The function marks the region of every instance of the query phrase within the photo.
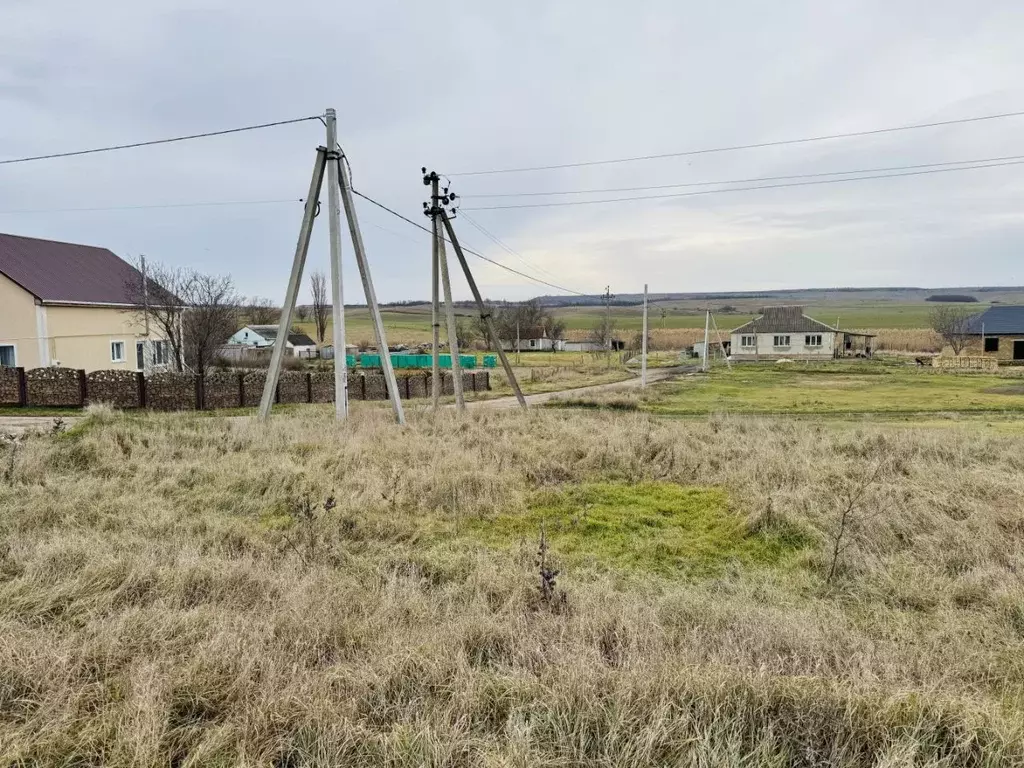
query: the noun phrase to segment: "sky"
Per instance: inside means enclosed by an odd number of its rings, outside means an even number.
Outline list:
[[[524,0],[516,3],[406,2],[333,3],[271,0],[5,1],[0,6],[0,160],[141,141],[338,112],[339,141],[351,164],[354,187],[424,225],[422,165],[448,175],[464,209],[454,221],[464,244],[514,269],[579,292],[696,291],[732,291],[848,286],[1024,285],[1024,165],[889,179],[576,206],[483,210],[487,206],[608,198],[655,193],[493,198],[484,195],[681,184],[1024,155],[1024,117],[784,146],[535,172],[457,175],[473,171],[583,162],[817,136],[1023,110],[1024,5],[1016,0],[965,3],[959,0],[786,0],[777,3],[646,0],[642,3]],[[326,140],[319,120],[244,133],[86,156],[0,166],[0,232],[105,246],[117,253],[232,276],[241,293],[282,301],[317,146]],[[356,207],[379,300],[425,299],[430,293],[430,236],[360,200]],[[471,265],[486,297],[518,300],[557,291],[470,256]],[[327,217],[317,218],[306,271],[328,268]],[[343,246],[345,301],[364,301],[350,241]],[[471,296],[451,253],[455,297]],[[488,239],[473,223],[496,235],[514,254]],[[245,205],[126,208],[228,202]]]

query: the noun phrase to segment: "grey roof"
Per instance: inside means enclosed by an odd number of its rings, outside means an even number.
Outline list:
[[[838,332],[838,329],[804,315],[802,306],[773,306],[762,308],[761,313],[758,317],[734,329],[731,333],[800,333],[815,332]]]
[[[131,305],[135,303],[128,285],[133,283],[141,285],[141,274],[132,266],[105,248],[46,240],[0,233],[0,272],[43,302]]]
[[[249,325],[248,328],[261,336],[268,341],[275,341],[279,333],[280,325]],[[288,342],[295,346],[316,346],[315,341],[306,334],[299,332],[292,332],[288,334]]]
[[[306,334],[304,333],[290,333],[288,336],[288,342],[295,346],[316,346],[315,341]]]
[[[979,314],[972,317],[968,326],[969,333],[981,335],[983,328],[986,335],[1013,334],[1024,334],[1024,305],[1000,305],[994,306]]]

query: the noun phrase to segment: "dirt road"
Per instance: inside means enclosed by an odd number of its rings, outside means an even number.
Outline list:
[[[28,431],[48,432],[53,428],[55,417],[49,416],[0,416],[0,435],[10,434],[16,436]],[[70,416],[61,417],[66,428],[69,428],[79,421],[82,417]]]
[[[545,393],[527,395],[525,399],[529,405],[539,405],[555,399],[620,390],[640,388],[640,376],[631,379],[616,382]],[[698,366],[677,366],[677,367],[648,370],[648,383],[663,381],[685,373],[690,373],[696,371]],[[467,408],[490,408],[501,409],[518,407],[518,402],[514,396],[467,402]]]

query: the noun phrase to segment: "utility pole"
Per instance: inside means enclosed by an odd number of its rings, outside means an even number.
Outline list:
[[[517,308],[516,325],[516,342],[517,364],[521,363],[520,358],[521,345],[520,336],[520,322]]]
[[[706,373],[708,370],[708,352],[709,336],[710,314],[709,308],[706,312],[706,317],[704,338],[703,355],[702,371]]]
[[[328,216],[330,259],[332,282],[332,332],[335,355],[334,359],[335,403],[336,418],[343,421],[348,415],[348,381],[341,257],[341,237],[338,162],[340,155],[337,149],[336,116],[334,109],[327,109],[326,114],[326,153],[328,188]],[[279,335],[288,331],[287,327],[279,328]],[[388,355],[385,348],[381,354]]]
[[[458,196],[446,192],[441,198],[438,215],[459,262],[470,288],[489,339],[496,350],[510,385],[521,407],[526,408],[527,404],[519,385],[514,372],[496,331],[494,324],[491,309],[485,305],[458,239],[448,212],[443,206],[454,200]],[[424,167],[425,181],[429,178]]]
[[[325,174],[329,178],[328,210],[332,280],[332,298],[333,338],[335,346],[335,391],[336,417],[340,420],[347,416],[347,368],[345,356],[344,308],[342,290],[339,192],[344,205],[366,299],[382,358],[384,377],[397,422],[404,425],[404,415],[388,350],[382,318],[373,285],[352,198],[349,174],[342,164],[343,156],[338,146],[336,135],[336,114],[334,109],[327,109],[324,116],[327,133],[327,147],[318,147],[309,189],[304,201],[304,210],[285,298],[258,413],[259,421],[266,421],[275,400],[282,361],[308,250],[314,222],[320,207],[319,199]]]
[[[458,410],[465,410],[461,363],[459,359],[459,349],[457,337],[457,325],[454,310],[444,237],[442,233],[435,237],[438,270],[444,293],[445,309],[449,351],[451,360],[454,392]],[[423,167],[424,176],[423,181],[431,186],[431,203],[426,213],[432,218],[432,227],[435,232],[439,231],[437,219],[442,210],[441,205],[449,202],[446,189],[444,195],[440,194],[438,173],[432,171],[428,175]],[[440,383],[433,382],[437,393]]]
[[[444,236],[439,223],[437,216],[431,216],[432,234],[432,263],[431,268],[432,290],[432,362],[431,385],[433,407],[435,411],[439,408],[439,400],[441,393],[441,382],[439,362],[440,328],[439,283],[439,253],[441,242]],[[437,189],[433,189],[431,194],[436,194]]]
[[[648,334],[648,287],[645,283],[644,290],[642,336],[641,373],[641,388],[647,387],[647,364]]]

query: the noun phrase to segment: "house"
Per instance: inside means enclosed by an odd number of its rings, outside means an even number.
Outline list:
[[[278,336],[280,325],[250,325],[242,328],[231,336],[227,343],[228,346],[239,345],[260,348],[273,346]],[[293,331],[288,334],[285,347],[288,353],[296,357],[316,357],[316,343],[307,334]]]
[[[142,312],[138,312],[132,285],[142,286],[142,276],[135,268],[105,248],[4,234],[0,234],[0,365],[33,368],[57,365],[91,371],[108,369],[139,370],[167,367],[171,364],[170,346],[151,323],[148,329]]]
[[[564,340],[560,339],[549,338],[546,331],[543,327],[522,329],[518,339],[501,341],[502,348],[506,351],[562,351],[565,346]]]
[[[1024,305],[995,305],[983,312],[970,318],[967,330],[970,338],[961,354],[968,356],[976,356],[993,357],[999,360],[1024,360]]]
[[[844,357],[871,357],[873,335],[841,330],[804,315],[802,306],[775,306],[763,308],[758,317],[732,330],[730,337],[730,351],[733,360],[772,360],[783,359],[806,360],[825,360]]]

